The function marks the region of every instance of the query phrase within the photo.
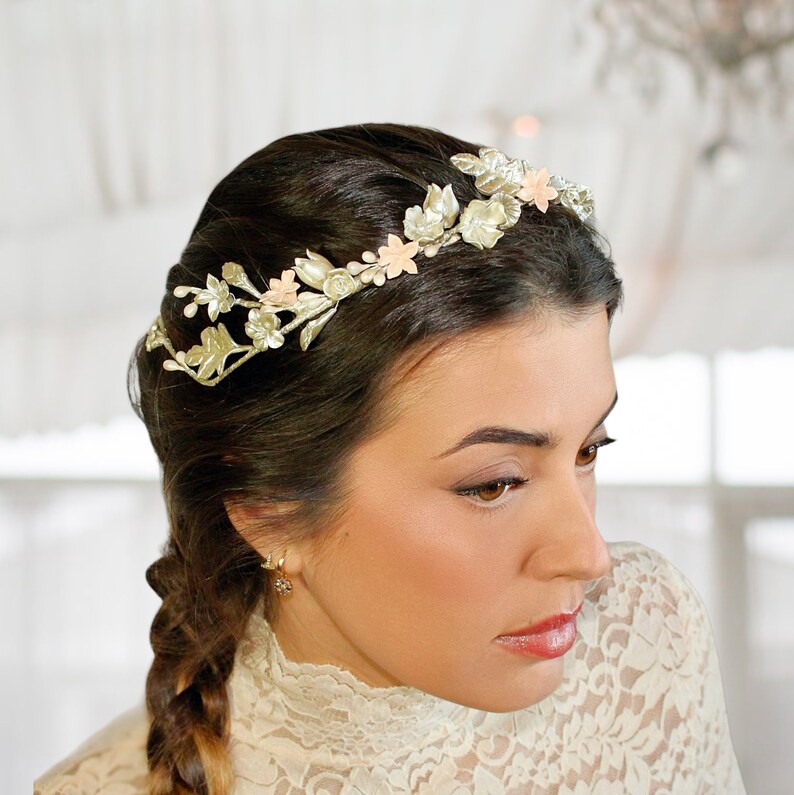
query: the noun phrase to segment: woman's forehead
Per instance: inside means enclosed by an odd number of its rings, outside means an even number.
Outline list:
[[[551,318],[541,323],[517,323],[463,335],[426,354],[394,388],[392,398],[396,411],[389,427],[393,434],[403,432],[420,442],[433,440],[435,444],[460,432],[467,432],[479,424],[511,423],[533,430],[557,430],[561,425],[586,423],[610,402],[614,394],[614,375],[609,349],[607,316],[605,312],[578,318]]]
[[[609,325],[605,311],[586,315],[572,319],[555,313],[540,320],[533,318],[467,332],[422,349],[404,363],[393,383],[394,396],[404,408],[433,397],[450,399],[449,389],[454,386],[464,387],[466,391],[478,388],[487,390],[489,384],[502,385],[516,379],[525,384],[565,383],[578,369],[596,370],[611,362],[608,339]]]

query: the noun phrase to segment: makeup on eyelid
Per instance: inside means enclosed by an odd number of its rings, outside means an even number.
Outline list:
[[[509,491],[519,489],[531,482],[532,478],[513,475],[494,476],[477,484],[453,489],[455,494],[473,497],[484,491],[506,486],[511,487],[493,500],[479,501],[478,508],[488,509],[488,505],[492,503],[494,508],[502,504],[504,495]],[[580,448],[577,457],[583,453],[593,453],[595,457],[580,468],[590,470],[595,466],[598,450],[616,441],[614,438],[604,437]]]

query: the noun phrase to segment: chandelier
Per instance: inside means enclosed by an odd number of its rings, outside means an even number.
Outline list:
[[[698,97],[703,101],[715,103],[718,116],[718,128],[714,138],[703,151],[706,157],[721,146],[732,144],[733,111],[741,104],[757,109],[766,106],[777,119],[783,120],[792,90],[793,60],[788,61],[788,75],[784,62],[794,54],[788,47],[794,43],[794,0],[592,0],[593,16],[607,33],[606,49],[597,73],[598,85],[604,85],[617,69],[629,71],[642,97],[652,105],[658,98],[662,82],[662,67],[665,56],[677,58],[689,68]]]

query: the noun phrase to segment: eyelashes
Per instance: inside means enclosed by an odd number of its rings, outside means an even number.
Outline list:
[[[482,492],[499,489],[505,486],[511,486],[510,490],[522,487],[529,482],[530,478],[515,477],[511,477],[497,479],[456,491],[456,493],[462,496],[469,496],[473,497]],[[506,506],[508,501],[501,499],[505,492],[496,500],[474,501],[469,501],[475,510],[488,512],[492,512]]]
[[[577,455],[577,466],[585,468],[592,468],[595,464],[599,449],[613,443],[617,440],[609,437],[604,438],[582,448]]]
[[[484,492],[491,492],[506,489],[497,495],[495,499],[477,500],[467,500],[474,510],[490,513],[508,506],[511,500],[503,498],[506,493],[524,487],[532,479],[515,476],[510,476],[502,478],[497,478],[482,483],[454,491],[461,496],[473,498]],[[599,449],[615,442],[615,438],[605,437],[597,441],[586,445],[578,451],[576,459],[576,467],[585,475],[594,469]]]

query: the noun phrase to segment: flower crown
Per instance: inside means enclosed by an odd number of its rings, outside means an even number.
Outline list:
[[[178,298],[194,297],[182,312],[190,319],[196,315],[200,305],[206,305],[210,322],[237,306],[249,309],[245,332],[250,342],[238,344],[222,322],[201,330],[201,344],[184,351],[174,349],[159,315],[147,334],[145,343],[147,352],[162,346],[172,355],[162,363],[168,371],[182,371],[201,384],[212,387],[256,354],[283,345],[285,335],[303,324],[299,343],[304,352],[334,314],[340,301],[372,285],[379,286],[403,273],[417,274],[416,254],[433,257],[441,248],[461,240],[480,249],[492,248],[508,228],[518,221],[523,203],[546,213],[549,203],[563,204],[585,222],[595,208],[591,189],[550,174],[545,167],[536,172],[525,160],[511,159],[495,148],[481,148],[477,156],[465,152],[449,158],[461,172],[475,177],[475,186],[490,199],[469,201],[462,211],[449,183],[443,188],[430,183],[423,205],[408,208],[403,221],[406,243],[397,235],[389,233],[387,244],[379,247],[378,252],[364,251],[359,261],[351,261],[342,269],[321,255],[308,249],[305,257],[296,257],[294,267],[282,271],[280,278],[270,278],[269,287],[263,294],[252,284],[240,263],[226,262],[222,267],[221,278],[208,274],[205,287],[177,286],[172,293]],[[290,311],[295,317],[283,327],[278,312]],[[294,277],[317,292],[300,289]],[[231,287],[249,295],[245,298],[231,293]],[[242,354],[227,367],[228,356]]]

